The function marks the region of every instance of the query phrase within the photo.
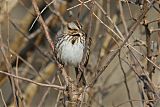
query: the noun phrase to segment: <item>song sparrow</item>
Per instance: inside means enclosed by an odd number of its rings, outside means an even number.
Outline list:
[[[88,62],[89,54],[89,47],[91,46],[87,46],[86,56],[84,62],[82,62],[82,60],[84,53],[84,49],[86,46],[86,41],[87,37],[86,33],[82,30],[82,27],[78,21],[72,21],[74,22],[70,22],[63,26],[59,32],[57,34],[55,40],[55,55],[58,61],[63,65],[71,65],[75,67],[76,71],[76,75],[78,75],[78,68],[80,63],[83,63],[84,66],[86,66]],[[82,79],[84,79],[83,75],[82,74]],[[84,80],[83,81],[84,83]]]

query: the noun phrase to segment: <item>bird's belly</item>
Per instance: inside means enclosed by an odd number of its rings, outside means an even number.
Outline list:
[[[80,43],[71,44],[73,43],[69,42],[65,41],[67,42],[63,42],[61,46],[61,50],[60,53],[61,51],[61,56],[60,56],[62,61],[65,65],[70,64],[68,65],[78,66],[78,63],[79,65],[82,59],[83,55],[84,44],[83,46],[83,44],[79,42]]]

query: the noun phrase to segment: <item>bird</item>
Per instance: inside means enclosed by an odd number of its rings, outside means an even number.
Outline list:
[[[75,67],[76,75],[76,79],[79,73],[81,73],[80,78],[76,81],[79,81],[79,83],[82,79],[82,82],[85,86],[86,82],[86,81],[84,77],[84,73],[79,70],[79,65],[82,63],[86,68],[89,59],[90,49],[90,41],[88,45],[87,42],[87,35],[82,28],[82,25],[78,22],[80,21],[70,21],[72,22],[67,22],[67,24],[63,25],[60,30],[57,34],[55,38],[55,56],[59,63],[65,66],[65,65],[69,65]],[[86,55],[84,58],[84,52],[86,52]],[[86,48],[86,51],[85,50]]]

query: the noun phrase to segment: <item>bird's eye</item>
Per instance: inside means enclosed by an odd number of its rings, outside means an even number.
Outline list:
[[[69,30],[72,30],[72,28],[68,26],[67,26]]]

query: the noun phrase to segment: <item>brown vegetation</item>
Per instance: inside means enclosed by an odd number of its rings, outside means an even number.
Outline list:
[[[69,107],[128,107],[160,107],[160,36],[160,0],[0,0],[0,106],[11,107]],[[75,83],[75,70],[71,67],[64,67],[56,61],[53,55],[54,49],[54,37],[62,25],[73,20],[78,20],[83,26],[83,28],[88,36],[92,38],[91,51],[87,67],[83,69],[87,82],[87,86],[77,86]]]

